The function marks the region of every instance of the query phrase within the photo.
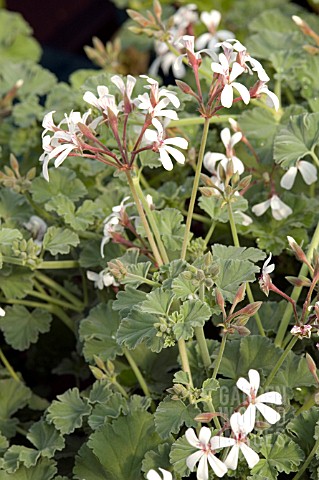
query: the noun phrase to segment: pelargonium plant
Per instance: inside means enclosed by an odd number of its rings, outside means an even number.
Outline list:
[[[0,479],[164,480],[229,478],[261,480],[319,478],[319,381],[316,363],[319,357],[319,220],[316,196],[319,104],[312,93],[319,94],[318,86],[310,82],[307,89],[304,74],[318,70],[319,29],[311,28],[315,18],[298,7],[292,19],[289,2],[282,1],[282,10],[267,9],[268,1],[251,23],[251,34],[238,40],[230,11],[225,28],[219,29],[223,16],[218,10],[200,11],[195,3],[167,11],[155,0],[152,11],[142,13],[129,9],[132,32],[154,41],[155,58],[148,71],[136,76],[105,72],[78,72],[71,79],[71,86],[56,84],[41,106],[40,99],[19,97],[29,77],[14,79],[0,99],[0,121],[14,138],[25,138],[31,107],[37,109],[38,118],[33,118],[37,139],[26,147],[11,141],[11,158],[1,174],[1,216],[0,325],[3,337],[0,401]],[[101,64],[112,55],[96,38],[89,54]],[[49,385],[51,376],[62,375],[69,388]],[[239,18],[244,11],[235,3],[233,16]],[[66,100],[71,109],[61,108]]]

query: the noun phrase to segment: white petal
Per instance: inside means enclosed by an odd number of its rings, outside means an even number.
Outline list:
[[[83,100],[92,105],[100,109],[101,109],[100,105],[99,105],[97,97],[91,92],[87,91],[83,96]]]
[[[164,131],[163,126],[159,120],[155,118],[153,118],[152,123],[153,125],[156,129],[160,138],[164,137],[163,136]]]
[[[292,187],[294,183],[296,177],[297,171],[297,167],[290,167],[286,173],[285,173],[281,179],[280,184],[281,187],[285,189],[290,190]]]
[[[176,137],[172,138],[167,138],[164,142],[165,145],[172,145],[180,147],[178,148],[187,149],[188,147],[188,141],[185,139],[181,137]]]
[[[201,450],[199,450],[187,457],[186,462],[187,467],[188,467],[192,472],[196,464],[201,458],[204,454],[205,453]]]
[[[210,428],[206,427],[202,427],[200,430],[199,435],[199,439],[200,443],[204,445],[206,447],[208,444],[211,437],[211,432]]]
[[[250,94],[248,89],[243,85],[237,82],[234,82],[230,85],[238,91],[243,101],[246,105],[250,102]]]
[[[256,399],[256,403],[260,403],[258,402],[265,403],[273,403],[277,405],[281,405],[282,403],[282,396],[280,393],[273,391],[269,392],[267,392],[258,396]]]
[[[224,88],[221,95],[221,103],[225,108],[229,108],[232,106],[233,100],[233,89],[231,85],[227,84],[224,87]]]
[[[255,394],[256,394],[259,388],[260,384],[260,376],[258,371],[254,369],[250,369],[248,373],[248,375],[251,386],[254,390]]]
[[[119,75],[115,75],[111,77],[112,84],[113,82],[121,92],[123,94],[125,90],[125,85],[123,80]]]
[[[198,37],[196,40],[196,49],[198,50],[202,50],[208,44],[211,39],[212,35],[208,32],[206,32]],[[205,13],[204,11],[203,13]]]
[[[222,477],[227,473],[227,468],[225,464],[215,456],[213,454],[209,453],[208,456],[208,461],[210,465],[217,477],[221,478]]]
[[[165,145],[165,149],[170,155],[174,156],[173,157],[178,163],[183,164],[185,163],[185,155],[174,147],[166,146]],[[161,148],[160,150],[162,150]]]
[[[225,72],[223,68],[219,63],[213,62],[211,64],[211,68],[214,73],[219,73],[217,74],[225,75]]]
[[[235,470],[237,469],[238,461],[239,450],[239,446],[237,444],[233,446],[228,455],[225,461],[225,463],[226,467],[230,469]]]
[[[309,185],[317,181],[317,170],[315,166],[309,162],[300,160],[298,163],[298,168],[306,184]]]
[[[48,154],[43,154],[42,156],[41,154],[40,160],[43,161],[42,168],[42,173],[45,180],[49,182],[48,166],[50,159]]]
[[[280,414],[270,407],[269,406],[262,403],[256,403],[256,407],[264,417],[268,423],[273,424],[274,424],[279,421],[280,417]]]
[[[241,65],[236,62],[235,62],[232,67],[232,70],[229,77],[229,81],[232,83],[240,74],[244,72],[244,69]]]
[[[70,153],[75,147],[74,145],[68,145],[57,157],[55,160],[54,164],[56,168],[60,166]]]
[[[243,415],[243,423],[246,434],[250,433],[254,428],[256,419],[256,405],[251,403],[250,403]]]
[[[231,159],[233,163],[234,173],[238,172],[239,175],[241,175],[245,170],[244,164],[243,163],[238,157],[234,156]]]
[[[238,388],[242,391],[247,395],[250,395],[251,386],[250,384],[245,378],[241,377],[240,377],[237,382],[236,384],[237,388]]]
[[[196,448],[199,448],[199,441],[193,429],[192,428],[188,428],[185,433],[185,436],[189,444]]]
[[[225,128],[221,131],[220,136],[222,141],[226,149],[231,146],[231,135],[230,130],[229,128]]]
[[[260,216],[264,214],[266,212],[270,205],[270,200],[267,200],[265,201],[255,205],[252,207],[252,211],[256,216]]]
[[[236,132],[232,135],[231,140],[231,147],[232,147],[239,142],[242,138],[242,132]]]
[[[0,315],[1,317],[5,316],[5,312],[6,313],[4,309],[0,307]]]
[[[249,467],[249,468],[253,468],[259,461],[259,457],[257,453],[245,444],[243,443],[240,444],[240,449],[242,452],[246,460]]]
[[[97,90],[99,97],[101,97],[105,95],[109,94],[109,90],[107,86],[99,85],[101,86],[97,86]]]
[[[210,443],[213,450],[216,450],[222,448],[231,446],[235,444],[236,443],[235,439],[218,436],[215,436],[211,438]]]
[[[178,116],[176,112],[172,110],[162,110],[158,111],[156,110],[157,106],[154,110],[154,114],[157,116],[161,116],[169,118],[172,120],[178,120]]]
[[[197,470],[197,479],[200,480],[209,480],[208,468],[207,457],[206,455],[203,455],[199,462]]]
[[[267,86],[263,86],[260,90],[259,93],[265,93],[270,99],[276,111],[278,111],[280,107],[280,105],[278,97],[273,92],[269,91],[268,87]]]
[[[161,468],[158,469],[162,472],[163,476],[163,480],[172,480],[172,474],[168,471]]]
[[[156,471],[152,469],[151,471],[150,469],[146,476],[147,480],[162,480],[160,476]]]
[[[243,425],[243,419],[241,414],[239,413],[241,412],[236,412],[232,414],[230,418],[230,425],[232,430],[236,437],[237,438],[242,431]]]

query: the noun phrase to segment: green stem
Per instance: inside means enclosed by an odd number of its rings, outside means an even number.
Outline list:
[[[292,480],[299,480],[310,464],[310,463],[312,459],[318,451],[319,449],[319,438],[318,438],[315,443],[313,448],[309,454],[306,460],[295,476],[294,476]]]
[[[147,216],[149,222],[153,232],[162,258],[165,264],[169,263],[169,259],[164,244],[163,244],[156,220],[154,214],[149,205],[140,186],[138,177],[134,177],[133,182],[136,189],[138,195],[141,201]]]
[[[7,359],[1,348],[0,349],[0,359],[10,375],[13,379],[19,382],[21,381],[19,377],[10,363]]]
[[[234,244],[236,247],[240,247],[239,239],[238,237],[236,225],[234,218],[232,209],[231,204],[229,201],[227,204],[228,209],[229,219],[232,235]],[[254,315],[259,332],[262,336],[266,336],[265,333],[261,320],[261,319],[258,312],[257,311]],[[246,285],[246,289],[248,298],[250,303],[254,303],[254,298],[249,284],[247,281]]]
[[[146,397],[151,397],[151,395],[145,380],[140,370],[135,361],[130,353],[127,348],[123,347],[123,352],[126,358],[136,377],[140,385],[140,386],[144,393]]]
[[[186,345],[185,340],[182,338],[178,340],[178,345],[181,362],[183,371],[187,373],[189,377],[189,384],[192,388],[193,386],[193,382],[192,378],[191,371],[188,359]]]
[[[216,226],[216,222],[214,221],[213,221],[206,235],[204,242],[205,247],[207,247],[208,243],[209,242],[214,231]]]
[[[223,334],[223,335],[220,347],[214,368],[213,374],[211,378],[216,379],[220,366],[223,355],[225,348],[228,334],[227,333]]]
[[[200,117],[196,116],[198,117],[189,117],[177,120],[171,120],[169,124],[169,128],[182,127],[184,127],[196,125],[200,125],[204,124],[206,119],[204,117]],[[228,123],[228,121],[230,117],[230,115],[220,115],[218,116],[210,117],[209,122],[213,124],[217,124]],[[237,119],[238,115],[234,114],[236,115],[231,115],[231,118]]]
[[[266,387],[271,384],[272,381],[283,363],[291,350],[296,343],[298,339],[298,337],[293,337],[280,357],[276,363],[273,369],[267,379],[265,383],[264,387]]]
[[[128,398],[129,397],[128,394],[124,388],[115,380],[112,382],[113,384],[125,398]]]
[[[316,164],[318,167],[319,165],[319,160],[317,156],[313,150],[312,150],[308,152]]]
[[[215,408],[211,399],[209,399],[205,402],[208,408],[209,412],[213,413],[217,413],[216,412]],[[216,428],[216,429],[221,430],[221,428],[222,428],[218,417],[213,417],[213,421]]]
[[[192,218],[195,220],[199,221],[208,225],[211,225],[211,220],[208,218],[202,215],[195,213],[193,213]],[[181,212],[183,215],[187,217],[188,213],[187,211],[183,209]]]
[[[74,260],[66,260],[62,261],[44,261],[39,265],[35,268],[40,269],[70,269],[79,268],[80,266],[79,262]]]
[[[281,346],[285,336],[290,320],[293,311],[291,303],[287,303],[287,305],[275,339],[275,346]],[[313,256],[314,250],[318,247],[319,243],[319,222],[314,233],[306,255],[308,261],[311,262]],[[298,287],[294,286],[291,297],[297,303],[303,287]],[[306,276],[308,272],[308,266],[304,263],[300,269],[299,276]]]
[[[151,280],[147,278],[137,275],[129,273],[127,274],[127,278],[134,279],[146,284],[150,285],[151,286],[157,287],[161,287],[161,284],[157,282]]]
[[[194,329],[196,337],[200,352],[206,372],[207,374],[211,365],[211,360],[205,336],[203,327],[195,327]],[[199,298],[203,303],[205,300],[205,285],[201,284],[199,288]]]
[[[66,302],[62,300],[58,299],[55,298],[46,294],[41,293],[33,290],[28,292],[27,291],[28,295],[38,298],[52,304],[57,305],[66,309],[69,309],[74,311],[81,312],[82,308],[77,307],[72,304]]]
[[[186,256],[187,247],[192,219],[195,203],[200,177],[202,166],[209,128],[209,119],[205,118],[203,129],[202,136],[196,169],[190,201],[187,217],[186,224],[185,232],[183,242],[181,254],[181,259],[184,260]]]
[[[149,226],[148,222],[141,204],[137,193],[135,187],[130,171],[125,171],[126,175],[138,212],[144,228],[151,248],[158,266],[163,266],[163,261],[160,254],[152,233]]]
[[[54,290],[60,294],[65,298],[71,302],[72,304],[80,309],[83,309],[83,304],[76,296],[71,293],[58,283],[56,282],[51,278],[44,274],[39,272],[35,272],[35,275],[37,279],[41,282]]]

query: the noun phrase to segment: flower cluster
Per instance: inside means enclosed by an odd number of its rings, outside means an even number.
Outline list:
[[[217,477],[221,478],[226,474],[228,469],[236,470],[238,465],[239,453],[240,451],[251,469],[259,462],[259,456],[249,445],[249,441],[248,436],[254,428],[256,420],[256,411],[260,412],[267,422],[274,425],[281,418],[278,412],[265,404],[270,403],[277,405],[282,405],[282,396],[277,392],[267,392],[258,396],[257,395],[260,384],[260,377],[258,371],[250,369],[248,373],[249,381],[242,377],[238,379],[236,386],[246,394],[247,398],[243,405],[247,407],[244,413],[236,412],[231,415],[229,422],[229,426],[231,430],[231,437],[225,437],[217,435],[213,436],[211,430],[207,427],[202,427],[197,438],[193,429],[189,428],[186,432],[185,436],[190,445],[199,450],[188,456],[186,461],[188,468],[192,471],[194,470],[196,463],[198,463],[197,474],[197,480],[209,480],[208,463]],[[226,447],[231,447],[224,462],[219,459],[216,455],[216,451]]]

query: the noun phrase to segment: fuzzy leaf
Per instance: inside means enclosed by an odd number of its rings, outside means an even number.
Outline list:
[[[64,439],[54,426],[47,423],[43,421],[38,421],[32,425],[27,435],[27,439],[40,451],[42,456],[50,458],[53,457],[55,452],[63,450],[65,443]]]
[[[198,289],[198,285],[193,280],[189,280],[185,274],[181,273],[179,276],[172,281],[172,286],[171,286],[173,293],[174,291],[175,296],[181,300],[185,300],[190,297],[188,296],[193,296],[197,290]]]
[[[6,85],[8,91],[20,79],[24,79],[24,82],[19,91],[19,97],[25,97],[36,94],[40,96],[44,95],[56,84],[56,77],[49,71],[29,60],[25,60],[18,62],[11,61],[6,62],[6,68],[1,67],[1,72],[0,79],[2,84]]]
[[[151,292],[146,295],[146,301],[145,299],[140,307],[143,312],[149,313],[155,315],[166,315],[172,302],[173,296],[171,292],[165,291],[161,288],[157,288]]]
[[[135,480],[140,478],[141,467],[142,461],[146,452],[157,447],[160,442],[160,438],[154,430],[154,424],[152,415],[144,411],[139,411],[113,421],[112,424],[107,424],[103,426],[97,431],[92,434],[88,442],[88,446],[92,449],[107,473],[105,477],[109,480],[117,480],[121,478],[125,478],[125,480]],[[123,445],[125,445],[125,455],[123,455]]]
[[[147,345],[151,347],[152,351],[161,351],[161,340],[156,335],[157,331],[154,327],[154,325],[157,321],[157,317],[142,311],[139,307],[134,307],[127,316],[122,320],[117,333],[117,341],[121,344],[125,344],[128,348],[133,349],[145,339]]]
[[[101,464],[98,458],[94,454],[88,447],[87,444],[83,444],[76,456],[75,461],[75,466],[73,470],[74,476],[77,480],[103,480],[107,479],[107,471]]]
[[[292,116],[287,127],[280,130],[275,139],[274,150],[274,155],[275,161],[285,168],[288,168],[295,165],[297,161],[312,153],[317,145],[319,144],[319,129],[318,125],[319,119],[319,113],[310,113],[312,114],[307,114]]]
[[[125,278],[121,283],[125,284],[129,284],[134,286],[137,287],[142,284],[144,283],[142,279],[147,278],[148,273],[151,266],[151,262],[140,262],[135,264],[127,265],[127,270],[128,274]],[[130,277],[129,273],[130,274],[135,275],[139,277],[141,278],[139,279]]]
[[[288,355],[285,361],[282,369],[280,369],[275,378],[274,383],[277,385],[282,385],[285,387],[291,388],[304,387],[302,386],[308,387],[313,386],[315,382],[314,378],[309,370],[307,363],[306,358],[300,356],[291,351]]]
[[[78,388],[74,388],[69,390],[68,390],[63,394],[57,396],[58,400],[54,400],[47,411],[47,420],[51,423],[63,434],[68,434],[73,432],[77,428],[81,427],[83,422],[83,418],[89,415],[91,411],[88,399],[80,397]]]
[[[185,229],[185,225],[182,225],[183,220],[183,216],[178,210],[171,208],[167,208],[164,210],[158,211],[154,211],[154,212],[163,241],[168,250],[175,251],[181,248],[182,243]]]
[[[25,222],[27,222],[33,213],[31,208],[23,195],[17,193],[11,190],[2,188],[0,192],[0,217],[3,221],[6,227],[19,227]]]
[[[3,292],[7,298],[16,298],[20,299],[25,297],[30,290],[32,290],[34,274],[27,269],[22,267],[4,265],[4,268],[0,270],[0,288]]]
[[[116,332],[120,322],[118,313],[112,309],[112,301],[107,304],[102,303],[92,309],[87,317],[81,321],[79,335],[80,333],[80,339],[84,342],[83,351],[84,357],[88,362],[92,362],[95,354],[104,361],[110,359],[114,359],[116,355],[121,354],[122,350],[116,341]]]
[[[186,439],[185,436],[179,438],[176,442],[173,443],[172,448],[170,454],[170,460],[174,467],[174,471],[181,476],[185,477],[189,476],[190,471],[186,464],[186,460],[188,456],[194,453],[194,447],[191,446]]]
[[[213,196],[209,197],[201,196],[198,203],[202,210],[203,210],[209,215],[212,220],[220,222],[225,223],[229,222],[229,216],[227,206],[222,198],[218,198]],[[248,208],[248,201],[241,196],[234,196],[232,200],[232,207],[235,223],[242,224],[243,220],[239,212],[245,212]]]
[[[22,235],[20,231],[16,229],[4,228],[3,227],[0,231],[0,250],[2,249],[1,248],[6,246],[10,246],[14,240],[22,239]]]
[[[262,443],[259,451],[264,456],[252,470],[253,475],[254,474],[264,475],[268,480],[275,480],[280,472],[284,472],[286,474],[297,471],[298,467],[304,458],[304,454],[300,447],[285,434],[271,434],[262,436]]]
[[[178,341],[181,338],[187,340],[192,337],[194,332],[193,328],[196,327],[202,326],[206,323],[204,322],[209,319],[211,315],[211,310],[209,306],[205,303],[200,300],[186,300],[182,305],[180,309],[180,313],[183,317],[183,321],[177,323],[172,327]]]
[[[161,438],[166,439],[172,434],[177,434],[184,423],[188,427],[194,427],[198,424],[194,419],[200,412],[199,408],[192,404],[186,405],[182,400],[171,400],[170,398],[166,397],[158,406],[154,416],[156,429]]]
[[[319,420],[319,410],[317,407],[313,407],[309,410],[301,413],[296,417],[291,420],[288,424],[286,428],[288,433],[292,436],[294,440],[304,451],[306,456],[308,456],[313,447],[315,442],[314,437],[316,424]]]
[[[144,301],[146,297],[146,293],[133,287],[129,285],[123,291],[119,291],[117,295],[117,299],[113,302],[113,310],[119,311],[122,318],[128,315],[132,308],[136,305]]]
[[[46,203],[59,194],[65,195],[74,202],[86,195],[87,190],[82,182],[77,178],[75,173],[65,167],[61,167],[58,169],[50,169],[50,182],[47,182],[44,178],[40,177],[36,178],[33,182],[30,190],[34,201],[37,203]]]
[[[22,382],[18,382],[13,379],[6,379],[4,380],[0,380],[0,418],[8,418],[12,415],[18,410],[24,407],[28,402],[31,397],[31,393],[30,389],[25,386]]]
[[[219,259],[217,261],[220,267],[220,272],[215,282],[221,291],[225,299],[232,301],[240,285],[245,282],[253,282],[255,279],[255,273],[259,272],[260,269],[247,260]]]
[[[0,472],[1,480],[51,480],[57,472],[56,464],[55,460],[44,458],[38,461],[36,465],[29,468],[23,465],[21,466],[12,474],[2,471]]]
[[[43,249],[49,251],[53,255],[57,255],[58,253],[65,254],[69,253],[72,245],[74,247],[78,245],[80,241],[79,236],[74,232],[68,229],[59,228],[55,227],[49,227],[43,239]]]
[[[146,473],[151,469],[158,469],[159,466],[166,470],[170,470],[171,466],[169,460],[169,455],[171,448],[171,443],[164,443],[159,445],[158,445],[157,449],[147,452],[142,463],[142,471]]]
[[[14,305],[11,307],[7,307],[5,316],[0,318],[0,328],[4,334],[7,343],[11,345],[14,349],[22,351],[28,349],[31,343],[36,343],[40,333],[45,333],[49,331],[52,319],[52,315],[44,309],[37,308],[30,312],[23,305]]]
[[[219,244],[215,244],[212,248],[212,252],[214,256],[219,257],[217,258],[226,260],[235,259],[243,261],[247,260],[251,262],[258,262],[263,260],[266,258],[266,254],[262,251],[256,248],[250,247],[249,248],[245,247],[241,247],[227,246]]]
[[[86,228],[93,223],[96,216],[99,212],[94,202],[90,200],[85,200],[81,206],[76,210],[75,206],[72,200],[66,196],[61,194],[59,194],[48,201],[45,206],[46,210],[51,211],[55,211],[64,218],[65,223],[69,224],[73,229],[79,231],[88,229]]]

